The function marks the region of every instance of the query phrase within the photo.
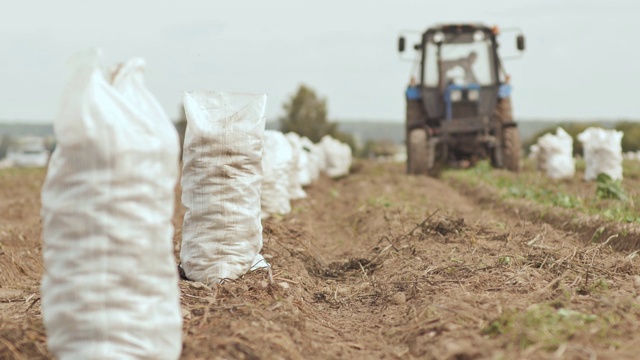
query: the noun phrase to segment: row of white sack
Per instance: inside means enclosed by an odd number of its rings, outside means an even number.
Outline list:
[[[630,151],[622,154],[623,158],[623,159],[628,160],[636,161],[640,161],[640,151]]]
[[[584,179],[588,181],[595,180],[600,173],[608,174],[614,180],[622,179],[623,175],[621,139],[624,135],[621,131],[590,127],[579,134],[577,138],[583,145],[583,157],[585,161],[585,168]],[[530,146],[530,157],[536,161],[538,170],[544,172],[549,177],[555,179],[570,178],[575,175],[575,160],[573,156],[573,139],[565,130],[560,127],[556,129],[556,134],[548,133],[539,138],[536,144]]]
[[[115,358],[122,359],[177,359],[180,353],[182,323],[177,273],[173,252],[175,186],[179,175],[179,142],[175,128],[153,95],[146,87],[144,79],[145,60],[134,59],[106,72],[100,65],[100,52],[93,51],[77,55],[71,62],[73,70],[64,92],[60,111],[53,124],[58,145],[51,158],[42,191],[42,210],[44,272],[41,289],[43,319],[51,352],[59,359]],[[270,151],[272,134],[281,144],[283,135],[265,133],[266,95],[198,91],[185,93],[183,100],[187,121],[182,160],[182,203],[185,208],[179,263],[188,279],[209,283],[238,278],[252,269],[268,266],[260,254],[262,247],[261,198],[264,180],[273,182],[274,160],[286,152],[281,145]],[[340,176],[348,170],[350,159],[344,146],[329,137],[314,145],[301,138],[296,146],[295,135],[288,135],[292,161],[286,173],[288,179],[298,179],[295,196],[304,196],[299,186],[309,184],[323,171],[330,176]],[[287,202],[292,198],[291,183],[287,183]],[[297,161],[293,161],[295,149],[299,149]]]
[[[262,218],[266,219],[272,215],[284,215],[290,213],[291,209],[290,201],[307,197],[303,187],[311,184],[318,179],[321,173],[334,178],[348,175],[352,160],[352,153],[349,146],[327,135],[322,138],[320,143],[316,144],[306,137],[301,137],[296,133],[291,132],[286,135],[279,131],[266,130],[264,136],[264,149],[262,161],[263,176],[261,200]]]

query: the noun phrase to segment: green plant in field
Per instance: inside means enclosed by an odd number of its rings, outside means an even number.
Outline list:
[[[340,195],[339,191],[334,188],[331,188],[329,192],[329,195],[333,198],[339,198],[340,196]]]
[[[516,184],[512,184],[506,188],[506,195],[507,197],[518,198],[523,198],[531,200],[535,200],[536,196],[535,192],[531,189],[529,188],[525,188]]]
[[[553,196],[552,201],[554,205],[566,208],[577,208],[583,206],[583,202],[582,198],[563,193],[559,192]]]
[[[591,242],[594,243],[598,242],[606,230],[606,227],[602,226],[598,228],[597,228],[593,235],[592,234]]]
[[[606,330],[608,326],[607,321],[592,314],[587,314],[574,310],[562,307],[557,309],[550,304],[535,304],[526,309],[526,311],[510,310],[505,312],[483,329],[483,334],[496,338],[501,337],[511,345],[523,349],[535,344],[550,350],[556,349],[558,345],[569,340],[578,333],[595,334]]]
[[[634,181],[640,180],[640,162],[634,162],[628,161],[624,163],[625,176],[629,179],[627,191],[623,188],[621,181],[614,181],[604,175],[600,177],[596,184],[596,196],[584,197],[579,189],[584,189],[585,185],[576,183],[583,181],[577,177],[561,181],[552,180],[540,175],[533,165],[518,174],[492,169],[489,163],[485,161],[481,161],[473,168],[462,170],[448,170],[443,173],[443,178],[454,180],[454,183],[476,186],[480,184],[487,185],[498,190],[502,199],[523,199],[545,205],[540,213],[542,217],[552,207],[557,207],[576,210],[589,215],[597,215],[609,221],[632,223],[640,223],[640,212],[635,204],[638,203],[638,193],[634,191]],[[584,161],[580,160],[576,162],[576,168],[584,168]]]
[[[576,293],[581,295],[598,294],[603,294],[609,290],[609,284],[605,278],[599,278],[589,283],[585,282],[583,285],[576,289]]]
[[[471,168],[472,169],[470,170],[479,175],[484,175],[490,173],[492,169],[491,164],[487,161],[481,161],[477,163],[475,167]]]
[[[383,197],[370,197],[367,201],[367,203],[371,206],[378,207],[378,206],[387,208],[392,206],[393,204],[387,199]]]
[[[617,207],[613,208],[608,208],[601,212],[603,217],[609,220],[613,220],[615,221],[619,220],[623,222],[629,222],[627,223],[636,222],[640,222],[640,217],[638,217],[632,209],[627,208],[623,207]]]
[[[628,198],[623,188],[620,180],[614,180],[608,175],[604,173],[599,173],[596,179],[596,195],[598,199],[614,199],[623,201],[627,201]]]
[[[505,224],[505,223],[493,220],[492,222],[496,227],[497,228],[501,230],[507,230],[507,224]]]
[[[583,197],[585,193],[580,190],[593,185],[584,185],[579,177],[561,181],[553,180],[541,175],[532,164],[518,174],[492,169],[488,161],[481,161],[474,167],[463,170],[447,170],[443,172],[442,178],[457,186],[476,187],[485,185],[496,189],[502,199],[525,199],[543,205],[539,213],[542,219],[551,208],[556,207],[575,210],[588,215],[597,215],[608,221],[631,223],[640,223],[640,212],[636,205],[640,199],[635,185],[640,179],[640,161],[625,161],[624,170],[627,188],[623,188],[621,181],[611,181],[604,176],[600,176],[600,183],[596,182],[596,196]],[[584,169],[584,160],[576,160],[576,169]]]
[[[549,204],[565,208],[575,208],[580,207],[584,204],[580,197],[573,196],[563,192],[558,191],[554,192],[547,189],[539,189],[528,187],[523,184],[513,183],[505,187],[505,196],[508,198],[522,198],[535,201],[544,204]]]
[[[506,256],[500,256],[498,259],[498,264],[507,266],[511,264],[511,259],[510,257],[505,255]]]

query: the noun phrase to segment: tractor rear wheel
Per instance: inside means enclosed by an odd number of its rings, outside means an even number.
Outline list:
[[[513,114],[511,102],[511,98],[500,98],[497,102],[495,107],[494,114],[499,123],[503,124],[513,122]]]
[[[491,159],[493,167],[500,167],[515,172],[519,172],[521,161],[521,141],[517,127],[513,126],[513,115],[511,103],[511,98],[499,98],[494,111],[494,115],[498,122],[500,127],[497,134],[501,141],[501,149],[494,149],[494,153]],[[502,164],[499,164],[495,151],[501,151]]]
[[[429,171],[430,155],[428,144],[428,135],[425,129],[414,129],[409,132],[408,151],[408,174],[425,174]]]
[[[502,148],[503,150],[502,155],[504,168],[513,172],[519,172],[521,167],[521,142],[518,130],[516,126],[511,126],[502,129]]]

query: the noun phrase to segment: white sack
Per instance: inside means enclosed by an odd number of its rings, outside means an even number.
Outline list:
[[[325,135],[321,140],[320,145],[324,152],[325,164],[323,171],[329,177],[333,178],[348,175],[352,160],[352,154],[349,146],[335,139],[328,135]]]
[[[265,130],[264,135],[264,150],[262,160],[263,176],[261,198],[262,218],[265,219],[274,214],[283,215],[287,214],[291,212],[291,207],[289,193],[289,175],[293,165],[293,151],[291,146],[282,132],[271,130]]]
[[[309,150],[305,149],[303,144],[302,139],[298,134],[293,132],[290,132],[285,135],[294,148],[297,149],[298,154],[297,169],[297,177],[298,183],[302,186],[306,186],[310,185],[313,181],[312,176],[312,166],[310,158],[310,154]]]
[[[76,56],[73,63],[74,70],[66,87],[60,112],[53,125],[58,145],[51,158],[42,191],[43,254],[45,270],[41,286],[43,319],[51,352],[60,359],[178,359],[182,345],[178,282],[172,242],[174,230],[171,222],[174,210],[174,191],[178,173],[179,142],[175,128],[145,85],[143,79],[144,61],[140,59],[128,62],[120,69],[113,86],[108,83],[98,65],[99,53],[95,51]]]
[[[320,175],[320,173],[324,173],[327,166],[327,161],[325,152],[321,145],[316,143],[317,144],[313,144],[311,151],[314,152],[316,159],[318,173],[316,174],[315,179],[314,181],[318,179]]]
[[[306,137],[301,137],[301,141],[303,149],[307,154],[308,160],[308,167],[307,167],[310,177],[310,183],[315,182],[319,177],[322,170],[324,169],[325,165],[324,151],[317,145],[313,143],[310,139]]]
[[[536,144],[534,144],[530,146],[529,149],[528,159],[536,161],[537,166],[538,166],[538,162],[540,150],[540,147]],[[542,170],[540,169],[538,168],[538,170]]]
[[[640,159],[640,151],[630,151],[632,152],[627,152],[627,156],[628,160],[637,161],[639,161]]]
[[[299,135],[293,132],[291,132],[285,135],[286,140],[289,142],[292,152],[292,161],[291,166],[288,172],[289,174],[289,199],[293,200],[306,198],[306,193],[302,187],[300,180],[300,173],[303,171],[307,171],[306,166],[308,159],[302,148]]]
[[[622,132],[614,130],[607,130],[600,128],[596,128],[590,127],[578,135],[578,140],[582,142],[583,146],[585,165],[585,172],[584,179],[588,181],[596,179],[599,173],[603,173],[607,174],[614,180],[620,180],[623,178],[622,155],[621,141],[623,136]]]
[[[183,224],[182,243],[180,255],[181,265],[188,279],[209,283],[219,282],[224,279],[235,279],[249,271],[255,263],[262,259],[259,255],[262,245],[262,236],[260,196],[262,180],[262,167],[263,137],[265,126],[265,115],[266,95],[213,92],[190,92],[184,94],[184,105],[187,121],[183,152],[182,192],[182,202],[186,210]]]
[[[574,176],[575,172],[575,160],[573,157],[573,139],[565,130],[560,127],[556,129],[556,134],[547,133],[538,139],[536,152],[537,167],[540,171],[544,171],[549,178],[556,179],[570,178]]]

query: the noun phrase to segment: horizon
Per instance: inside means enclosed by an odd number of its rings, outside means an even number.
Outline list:
[[[582,119],[576,118],[523,118],[515,120],[517,123],[538,122],[561,123],[565,122],[570,123],[605,122],[640,122],[640,118],[636,119],[628,118],[586,118]],[[346,119],[328,119],[329,122],[344,123],[369,122],[370,123],[388,123],[400,124],[404,123],[404,120],[390,119],[380,119],[372,118],[368,119],[364,118],[348,118]],[[53,125],[53,120],[48,121],[23,119],[14,120],[0,119],[0,124],[5,125],[23,125],[27,126],[32,125]],[[278,119],[272,120],[267,119],[266,123],[271,123],[278,122]],[[170,119],[174,124],[178,123],[178,119]]]
[[[361,145],[370,140],[374,141],[381,140],[390,140],[397,144],[403,144],[405,140],[404,124],[402,122],[378,120],[377,121],[352,119],[345,121],[337,121],[339,131],[346,133],[351,134],[357,142]],[[538,120],[530,119],[527,121],[519,121],[518,128],[523,141],[530,141],[534,136],[539,135],[541,131],[547,130],[551,133],[557,127],[572,124],[591,124],[605,128],[610,128],[617,125],[623,121],[595,119],[580,121],[571,121],[555,119]],[[3,136],[18,137],[29,135],[48,137],[55,137],[53,123],[4,123],[0,121],[0,140]],[[279,130],[279,125],[277,119],[266,123],[264,128],[272,130]],[[181,126],[176,122],[172,122],[177,129]],[[640,124],[640,121],[633,122]]]

